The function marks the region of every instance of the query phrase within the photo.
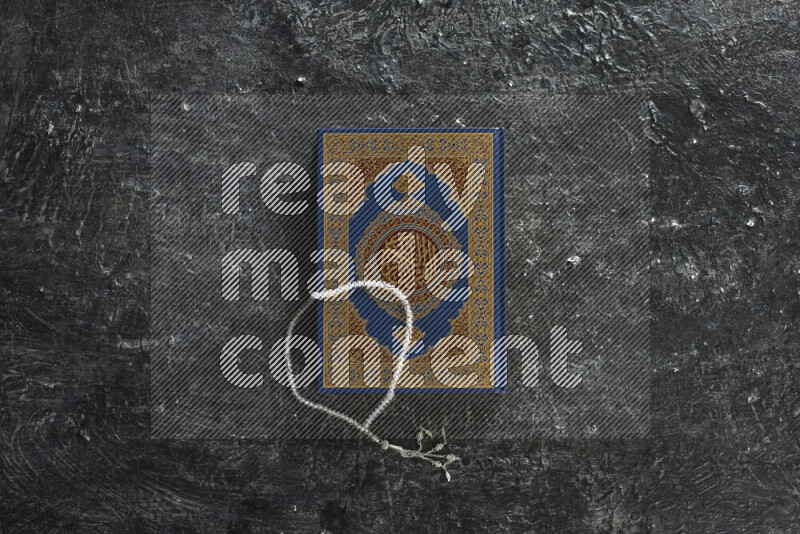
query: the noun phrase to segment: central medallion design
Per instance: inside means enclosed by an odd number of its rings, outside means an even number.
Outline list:
[[[356,248],[355,262],[358,279],[377,279],[397,287],[408,296],[415,318],[421,318],[433,311],[441,302],[428,288],[425,278],[426,267],[440,273],[446,266],[441,259],[441,266],[434,263],[442,250],[459,248],[459,244],[455,236],[445,229],[438,214],[426,205],[413,214],[394,215],[384,212],[369,224]],[[380,307],[396,318],[403,319],[405,315],[402,303],[394,299],[382,299],[379,290],[369,292]],[[373,273],[368,272],[371,261],[385,251],[394,251],[399,260],[385,262]]]

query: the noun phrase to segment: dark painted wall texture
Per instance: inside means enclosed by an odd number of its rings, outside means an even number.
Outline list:
[[[71,2],[7,0],[0,7],[0,493],[1,532],[101,531],[366,532],[796,532],[800,531],[800,152],[800,3],[791,1],[530,2],[449,0],[228,2]],[[436,94],[504,95],[530,92],[614,94],[624,90],[647,94],[650,117],[652,216],[651,431],[645,439],[625,441],[577,440],[473,441],[450,444],[464,459],[446,484],[441,472],[357,441],[154,441],[149,438],[149,97],[163,93]]]

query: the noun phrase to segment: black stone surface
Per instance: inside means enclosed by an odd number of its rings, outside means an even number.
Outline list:
[[[125,2],[4,2],[0,9],[0,397],[0,531],[93,531],[374,532],[506,531],[573,532],[797,532],[800,521],[800,303],[799,79],[800,5],[796,2],[663,1],[655,3],[398,1],[315,2],[183,2],[172,4],[132,0]],[[449,484],[429,466],[385,454],[370,444],[344,441],[152,441],[149,437],[148,98],[159,93],[441,94],[456,93],[492,95],[533,90],[558,92],[638,90],[650,94],[652,159],[652,431],[641,441],[557,440],[453,443],[453,450],[466,458]]]

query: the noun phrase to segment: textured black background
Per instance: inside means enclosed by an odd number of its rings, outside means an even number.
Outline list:
[[[0,404],[0,528],[4,531],[394,531],[635,531],[796,532],[800,521],[800,362],[798,336],[800,278],[799,91],[800,7],[797,2],[665,1],[653,4],[609,3],[409,1],[387,2],[182,2],[174,5],[132,0],[106,3],[4,2],[0,10],[0,143],[0,247]],[[156,93],[225,93],[258,92],[418,94],[455,92],[486,95],[533,90],[555,92],[640,90],[650,94],[652,159],[652,431],[640,441],[455,442],[452,449],[468,458],[446,485],[440,472],[359,442],[178,442],[149,440],[148,312],[148,97]]]

